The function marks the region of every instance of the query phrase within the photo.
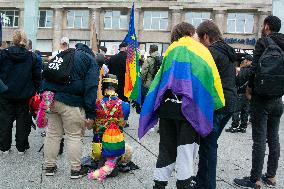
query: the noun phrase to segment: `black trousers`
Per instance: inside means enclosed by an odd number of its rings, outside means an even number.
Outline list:
[[[280,155],[279,130],[280,119],[283,112],[283,108],[282,99],[280,98],[265,100],[258,97],[253,97],[251,103],[252,113],[251,111],[252,121],[252,137],[253,141],[252,154],[252,159],[251,180],[256,181],[260,180],[262,173],[263,167],[266,148],[266,142],[268,143],[269,151],[267,166],[267,175],[270,177],[275,177],[278,166],[278,163]]]
[[[234,113],[233,112],[232,119],[232,127],[238,128],[236,127],[238,127],[246,129],[247,127],[248,120],[250,108],[250,104],[248,99],[246,98],[245,94],[240,94],[238,98],[238,111]]]
[[[160,130],[160,134],[159,153],[155,171],[154,172],[155,188],[164,188],[167,184],[167,182],[176,166],[177,169],[177,188],[179,189],[188,188],[190,184],[192,176],[194,175],[193,170],[194,164],[194,160],[198,152],[199,136],[193,128],[187,121],[161,118],[159,124]]]
[[[0,150],[2,151],[6,151],[10,149],[11,148],[12,140],[12,133],[13,123],[16,119],[16,147],[20,153],[30,148],[29,147],[28,137],[31,131],[31,122],[32,124],[31,116],[29,113],[28,101],[14,101],[5,99],[1,97],[0,98]]]

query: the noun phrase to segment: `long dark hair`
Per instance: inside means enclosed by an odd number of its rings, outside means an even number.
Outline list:
[[[190,37],[194,35],[195,34],[195,30],[194,26],[186,22],[182,22],[178,24],[177,24],[173,29],[171,33],[171,43],[172,43],[179,40],[181,38],[186,36],[190,36]]]
[[[218,27],[213,21],[208,20],[203,22],[198,26],[196,31],[198,35],[198,37],[202,39],[206,33],[209,37],[210,44],[211,43],[212,43],[219,40],[223,40],[222,34],[219,28]]]

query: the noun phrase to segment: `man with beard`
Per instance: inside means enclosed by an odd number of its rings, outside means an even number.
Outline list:
[[[262,36],[256,43],[250,77],[247,90],[247,95],[251,100],[252,133],[253,144],[252,149],[252,167],[250,177],[245,177],[241,179],[234,179],[234,183],[239,186],[245,188],[261,188],[261,181],[270,188],[276,188],[276,172],[278,167],[278,163],[280,155],[279,130],[280,119],[283,112],[282,96],[284,93],[284,66],[283,68],[284,60],[284,35],[279,32],[281,28],[281,20],[275,16],[268,16],[263,22]],[[269,150],[266,175],[262,175],[262,171],[263,167],[267,141]]]

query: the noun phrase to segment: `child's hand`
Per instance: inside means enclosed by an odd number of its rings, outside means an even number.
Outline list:
[[[86,119],[85,121],[85,125],[88,130],[91,130],[92,129],[94,124],[94,120],[92,119]]]

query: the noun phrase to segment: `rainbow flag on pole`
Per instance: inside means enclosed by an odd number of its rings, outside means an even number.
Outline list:
[[[139,62],[139,58],[138,43],[135,31],[134,22],[134,3],[133,3],[130,17],[128,33],[123,41],[128,44],[127,53],[126,67],[125,80],[124,95],[129,98],[139,103],[140,105],[141,101],[141,82],[139,74],[140,70]]]
[[[183,37],[177,42],[172,43],[169,47],[166,52],[160,69],[151,85],[142,108],[140,116],[138,134],[139,140],[157,123],[158,119],[157,111],[163,98],[164,92],[170,88],[173,94],[182,96],[182,112],[185,117],[191,124],[196,131],[202,136],[208,135],[213,130],[213,116],[214,110],[222,108],[225,104],[225,101],[220,76],[212,56],[208,49],[200,43],[189,37]]]

